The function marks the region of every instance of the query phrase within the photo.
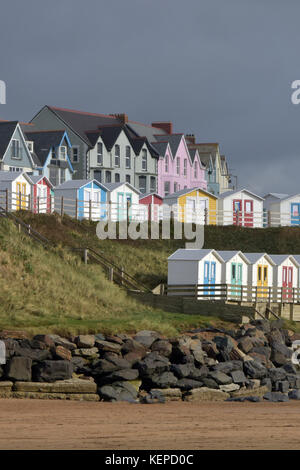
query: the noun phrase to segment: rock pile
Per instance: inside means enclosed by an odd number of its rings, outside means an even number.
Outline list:
[[[193,330],[175,339],[167,339],[153,331],[141,331],[134,336],[125,334],[109,335],[81,335],[68,339],[55,335],[37,335],[32,338],[21,332],[0,332],[0,339],[5,343],[8,362],[0,367],[0,397],[33,398],[53,398],[79,400],[127,401],[134,403],[160,403],[177,400],[192,401],[224,400],[231,401],[258,401],[265,400],[282,402],[291,399],[300,399],[300,368],[292,363],[292,342],[300,338],[292,332],[283,328],[280,321],[254,320],[232,331],[210,328]]]

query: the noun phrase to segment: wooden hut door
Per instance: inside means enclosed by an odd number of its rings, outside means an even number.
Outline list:
[[[204,284],[205,286],[209,286],[204,290],[204,294],[207,295],[213,295],[215,291],[215,288],[210,286],[215,286],[216,280],[216,262],[212,261],[213,262],[205,261],[204,266]]]
[[[283,266],[282,269],[282,296],[283,300],[287,300],[292,298],[293,286],[293,267]]]
[[[235,199],[237,200],[233,200],[233,224],[236,225],[242,225],[242,200],[240,199]]]
[[[268,266],[262,265],[258,265],[257,268],[257,296],[260,297],[266,297],[268,293]]]
[[[246,227],[253,227],[253,200],[245,200],[244,203],[244,224],[242,224]]]

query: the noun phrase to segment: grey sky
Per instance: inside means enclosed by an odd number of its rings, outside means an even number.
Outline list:
[[[173,120],[177,132],[195,133],[200,142],[220,142],[222,152],[226,154],[234,174],[239,175],[239,184],[259,193],[276,192],[300,192],[300,136],[299,131],[300,107],[291,104],[291,82],[300,78],[299,56],[298,52],[300,4],[297,0],[129,0],[10,0],[0,5],[0,79],[7,82],[7,105],[0,105],[0,119],[29,120],[45,104],[103,113],[126,112],[132,120],[150,123],[155,120]]]

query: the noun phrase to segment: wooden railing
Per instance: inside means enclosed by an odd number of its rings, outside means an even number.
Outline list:
[[[244,302],[257,303],[261,302],[268,303],[289,303],[296,304],[300,303],[300,288],[278,287],[252,286],[225,284],[214,284],[209,285],[199,284],[195,284],[183,285],[166,285],[164,291],[166,295],[189,297],[193,297],[197,299],[208,300],[221,300],[239,302]]]
[[[193,208],[187,206],[183,207],[179,205],[170,206],[153,204],[149,205],[129,203],[122,204],[109,202],[86,201],[75,198],[68,198],[61,196],[51,195],[48,197],[34,197],[30,194],[24,194],[1,190],[0,193],[0,205],[8,211],[28,210],[34,213],[49,213],[54,211],[63,217],[65,214],[75,219],[86,219],[96,221],[103,220],[120,221],[124,220],[141,222],[145,222],[150,220],[158,222],[164,220],[172,219],[181,222],[188,222],[203,225],[234,225],[244,227],[257,227],[300,226],[300,216],[294,215],[287,213],[262,210],[249,213],[242,211],[223,210],[203,208],[201,205],[197,205]]]

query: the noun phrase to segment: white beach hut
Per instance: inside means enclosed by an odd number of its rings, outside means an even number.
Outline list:
[[[297,288],[299,284],[299,269],[300,265],[298,261],[291,255],[287,255],[283,254],[277,255],[271,254],[270,257],[275,264],[274,269],[273,283],[274,287],[274,301],[285,302],[292,301],[294,296],[298,292],[293,292],[293,288]]]
[[[219,195],[218,212],[219,213],[218,222],[221,225],[237,225],[247,227],[263,227],[263,216],[264,212],[263,207],[263,198],[246,189],[242,189],[235,191],[228,191]]]
[[[221,256],[213,249],[179,249],[168,258],[168,287],[184,286],[186,285],[193,286],[200,285],[198,298],[209,295],[218,298],[218,289],[216,285],[221,284],[222,274],[222,267],[224,262]],[[168,293],[173,294],[169,289]],[[192,295],[196,295],[194,290]]]

